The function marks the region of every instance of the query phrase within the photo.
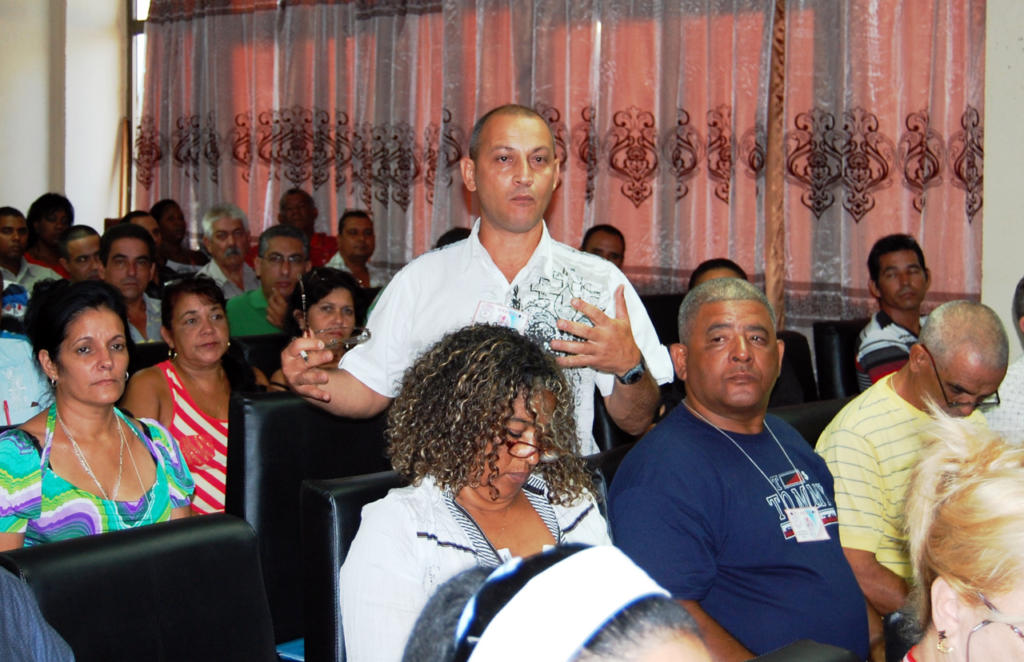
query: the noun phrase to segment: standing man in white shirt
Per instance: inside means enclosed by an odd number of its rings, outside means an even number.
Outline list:
[[[227,300],[259,287],[258,278],[253,270],[244,261],[248,250],[250,237],[246,215],[236,205],[229,203],[220,203],[211,207],[202,218],[201,224],[204,246],[212,259],[196,273],[212,278],[219,286]]]
[[[508,325],[544,342],[558,357],[574,390],[577,427],[584,454],[597,451],[592,435],[593,387],[599,388],[608,412],[619,427],[632,434],[642,434],[651,423],[659,398],[657,384],[671,380],[674,371],[667,350],[660,344],[638,296],[624,276],[612,263],[552,240],[542,217],[559,182],[559,167],[549,126],[535,111],[515,104],[493,109],[475,123],[468,156],[460,164],[466,188],[476,193],[481,213],[469,239],[420,256],[401,271],[383,291],[367,323],[372,333],[370,341],[346,353],[340,364],[341,370],[329,372],[316,368],[332,359],[318,339],[296,338],[282,353],[282,369],[293,389],[333,413],[353,417],[369,417],[383,411],[395,395],[398,381],[417,355],[446,332],[477,322]]]

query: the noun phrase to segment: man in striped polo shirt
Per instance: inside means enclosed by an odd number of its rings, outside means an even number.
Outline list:
[[[935,309],[926,321],[917,344],[911,346],[907,363],[896,372],[883,378],[844,407],[823,432],[816,447],[834,475],[842,546],[867,600],[873,637],[881,632],[880,616],[901,609],[908,591],[907,581],[912,575],[903,529],[902,512],[907,481],[918,457],[924,433],[930,424],[929,406],[985,425],[980,411],[999,402],[997,390],[1007,367],[1008,340],[997,314],[984,304],[953,300]]]

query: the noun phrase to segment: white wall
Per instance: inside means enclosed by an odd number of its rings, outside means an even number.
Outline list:
[[[0,182],[0,205],[12,205],[26,212],[29,204],[50,186],[62,187],[62,182],[52,182],[48,168],[53,156],[63,161],[63,140],[55,140],[52,149],[49,140],[56,137],[49,129],[49,99],[51,60],[48,48],[51,25],[50,5],[46,1],[13,0],[0,2],[0,32],[3,36],[3,55],[0,59],[0,88],[3,100],[0,110],[0,144],[3,148]]]
[[[1024,3],[1019,0],[987,0],[985,117],[982,288],[982,301],[996,310],[1004,320],[1011,340],[1011,357],[1021,355],[1021,347],[1017,340],[1015,321],[1010,319],[1010,302],[1017,282],[1024,274],[1024,204],[1019,196],[1024,190],[1024,164],[1019,160],[1024,148],[1024,125],[1021,121],[1021,110],[1024,106]]]
[[[66,119],[65,190],[76,209],[76,222],[102,228],[103,218],[121,216],[118,209],[118,190],[120,178],[120,124],[126,108],[127,89],[126,56],[127,52],[125,6],[124,0],[67,0]]]
[[[4,34],[4,53],[0,60],[0,88],[3,92],[0,114],[0,143],[4,148],[0,177],[0,205],[12,205],[25,212],[36,197],[49,190],[66,194],[75,206],[77,222],[101,228],[104,217],[118,216],[119,118],[124,115],[126,38],[125,3],[121,0],[3,0],[0,4],[0,34]]]

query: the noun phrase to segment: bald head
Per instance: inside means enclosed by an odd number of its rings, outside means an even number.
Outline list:
[[[963,300],[946,302],[931,312],[921,332],[920,342],[926,346],[935,358],[941,362],[952,361],[954,354],[971,353],[977,355],[982,365],[997,370],[1006,370],[1008,358],[1008,339],[1001,321],[995,312],[986,305]]]

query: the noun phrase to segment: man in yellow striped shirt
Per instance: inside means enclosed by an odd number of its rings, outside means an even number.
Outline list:
[[[933,310],[922,330],[919,342],[911,347],[908,362],[899,370],[879,381],[845,406],[822,433],[816,448],[834,475],[842,547],[871,609],[878,614],[889,614],[903,606],[912,572],[903,531],[902,511],[907,482],[918,457],[923,435],[930,422],[929,405],[985,425],[979,410],[998,403],[997,390],[1007,367],[1008,340],[997,314],[985,305],[964,301],[951,301]],[[873,618],[868,621],[874,626],[880,620]]]

